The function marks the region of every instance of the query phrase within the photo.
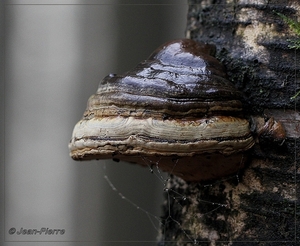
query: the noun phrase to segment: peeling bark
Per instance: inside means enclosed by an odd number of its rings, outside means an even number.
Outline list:
[[[252,150],[247,167],[234,176],[204,184],[187,183],[176,177],[172,177],[167,188],[179,194],[183,194],[185,199],[171,199],[171,193],[166,193],[163,218],[165,223],[162,229],[161,245],[300,245],[300,228],[299,224],[300,212],[299,196],[300,192],[300,169],[299,165],[300,147],[300,119],[298,102],[299,98],[293,100],[289,99],[299,90],[300,78],[300,52],[289,48],[289,39],[293,39],[294,35],[282,20],[275,12],[281,13],[296,20],[300,15],[300,1],[267,0],[189,0],[190,7],[188,15],[187,36],[190,38],[216,44],[218,57],[226,67],[229,78],[244,95],[244,110],[247,117],[257,116],[267,119],[273,118],[282,123],[286,131],[286,141],[277,141],[274,136],[266,135],[257,136],[257,143]]]

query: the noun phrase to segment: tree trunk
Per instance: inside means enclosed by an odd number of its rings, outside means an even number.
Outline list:
[[[295,37],[291,30],[275,12],[281,13],[293,19],[300,15],[300,2],[296,0],[285,1],[281,0],[190,0],[188,17],[187,36],[193,39],[215,44],[217,48],[217,58],[225,65],[229,78],[244,95],[244,108],[245,116],[250,118],[263,117],[266,121],[273,118],[282,123],[286,132],[285,141],[279,141],[269,134],[256,136],[257,142],[253,149],[249,158],[247,167],[232,177],[204,184],[198,183],[187,183],[176,177],[171,178],[166,191],[161,241],[161,245],[290,245],[300,245],[300,229],[299,225],[300,209],[299,197],[300,191],[300,170],[298,161],[300,150],[300,117],[297,104],[300,96],[293,100],[289,99],[295,95],[299,87],[300,52],[289,47],[289,39]]]

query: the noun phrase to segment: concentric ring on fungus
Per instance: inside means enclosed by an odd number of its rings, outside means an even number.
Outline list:
[[[154,163],[158,162],[159,168],[178,176],[187,181],[197,182],[225,177],[236,172],[245,164],[245,152],[253,146],[254,142],[249,129],[249,122],[242,117],[241,93],[226,79],[226,74],[221,63],[213,57],[214,46],[197,42],[192,40],[184,39],[172,41],[161,46],[146,60],[137,65],[134,69],[122,75],[109,75],[102,80],[96,93],[89,98],[86,110],[82,119],[75,126],[69,146],[71,157],[75,160],[108,159],[121,160],[146,166],[145,158]]]

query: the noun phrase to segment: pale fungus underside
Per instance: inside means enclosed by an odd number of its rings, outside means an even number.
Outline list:
[[[184,39],[172,41],[161,46],[146,60],[137,65],[134,69],[122,75],[109,75],[101,81],[96,94],[90,97],[83,118],[76,124],[69,146],[71,157],[75,160],[108,159],[119,160],[139,164],[144,166],[157,164],[159,168],[182,178],[187,181],[197,182],[225,177],[236,172],[243,167],[245,159],[245,152],[253,146],[254,142],[249,129],[249,122],[242,118],[241,94],[226,78],[226,74],[220,62],[213,57],[214,47],[191,40]]]

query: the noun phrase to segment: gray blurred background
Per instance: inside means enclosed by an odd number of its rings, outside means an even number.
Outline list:
[[[74,125],[82,116],[89,96],[96,92],[99,81],[109,73],[123,73],[148,57],[153,50],[166,41],[184,37],[186,21],[187,5],[186,0],[153,0],[149,1],[95,0],[78,1],[74,0],[9,0],[0,6],[1,24],[1,137],[1,164],[2,200],[1,245],[14,246],[57,245],[61,246],[78,245],[154,245],[158,233],[146,214],[119,196],[119,192],[143,209],[159,217],[163,199],[163,185],[148,169],[125,163],[117,163],[106,161],[74,162],[69,156],[68,145]],[[14,228],[18,231],[22,228],[27,229],[36,229],[45,228],[66,230],[63,235],[25,235],[9,234]],[[114,192],[104,178],[106,174],[118,191]],[[159,226],[158,221],[154,220],[155,227]]]

